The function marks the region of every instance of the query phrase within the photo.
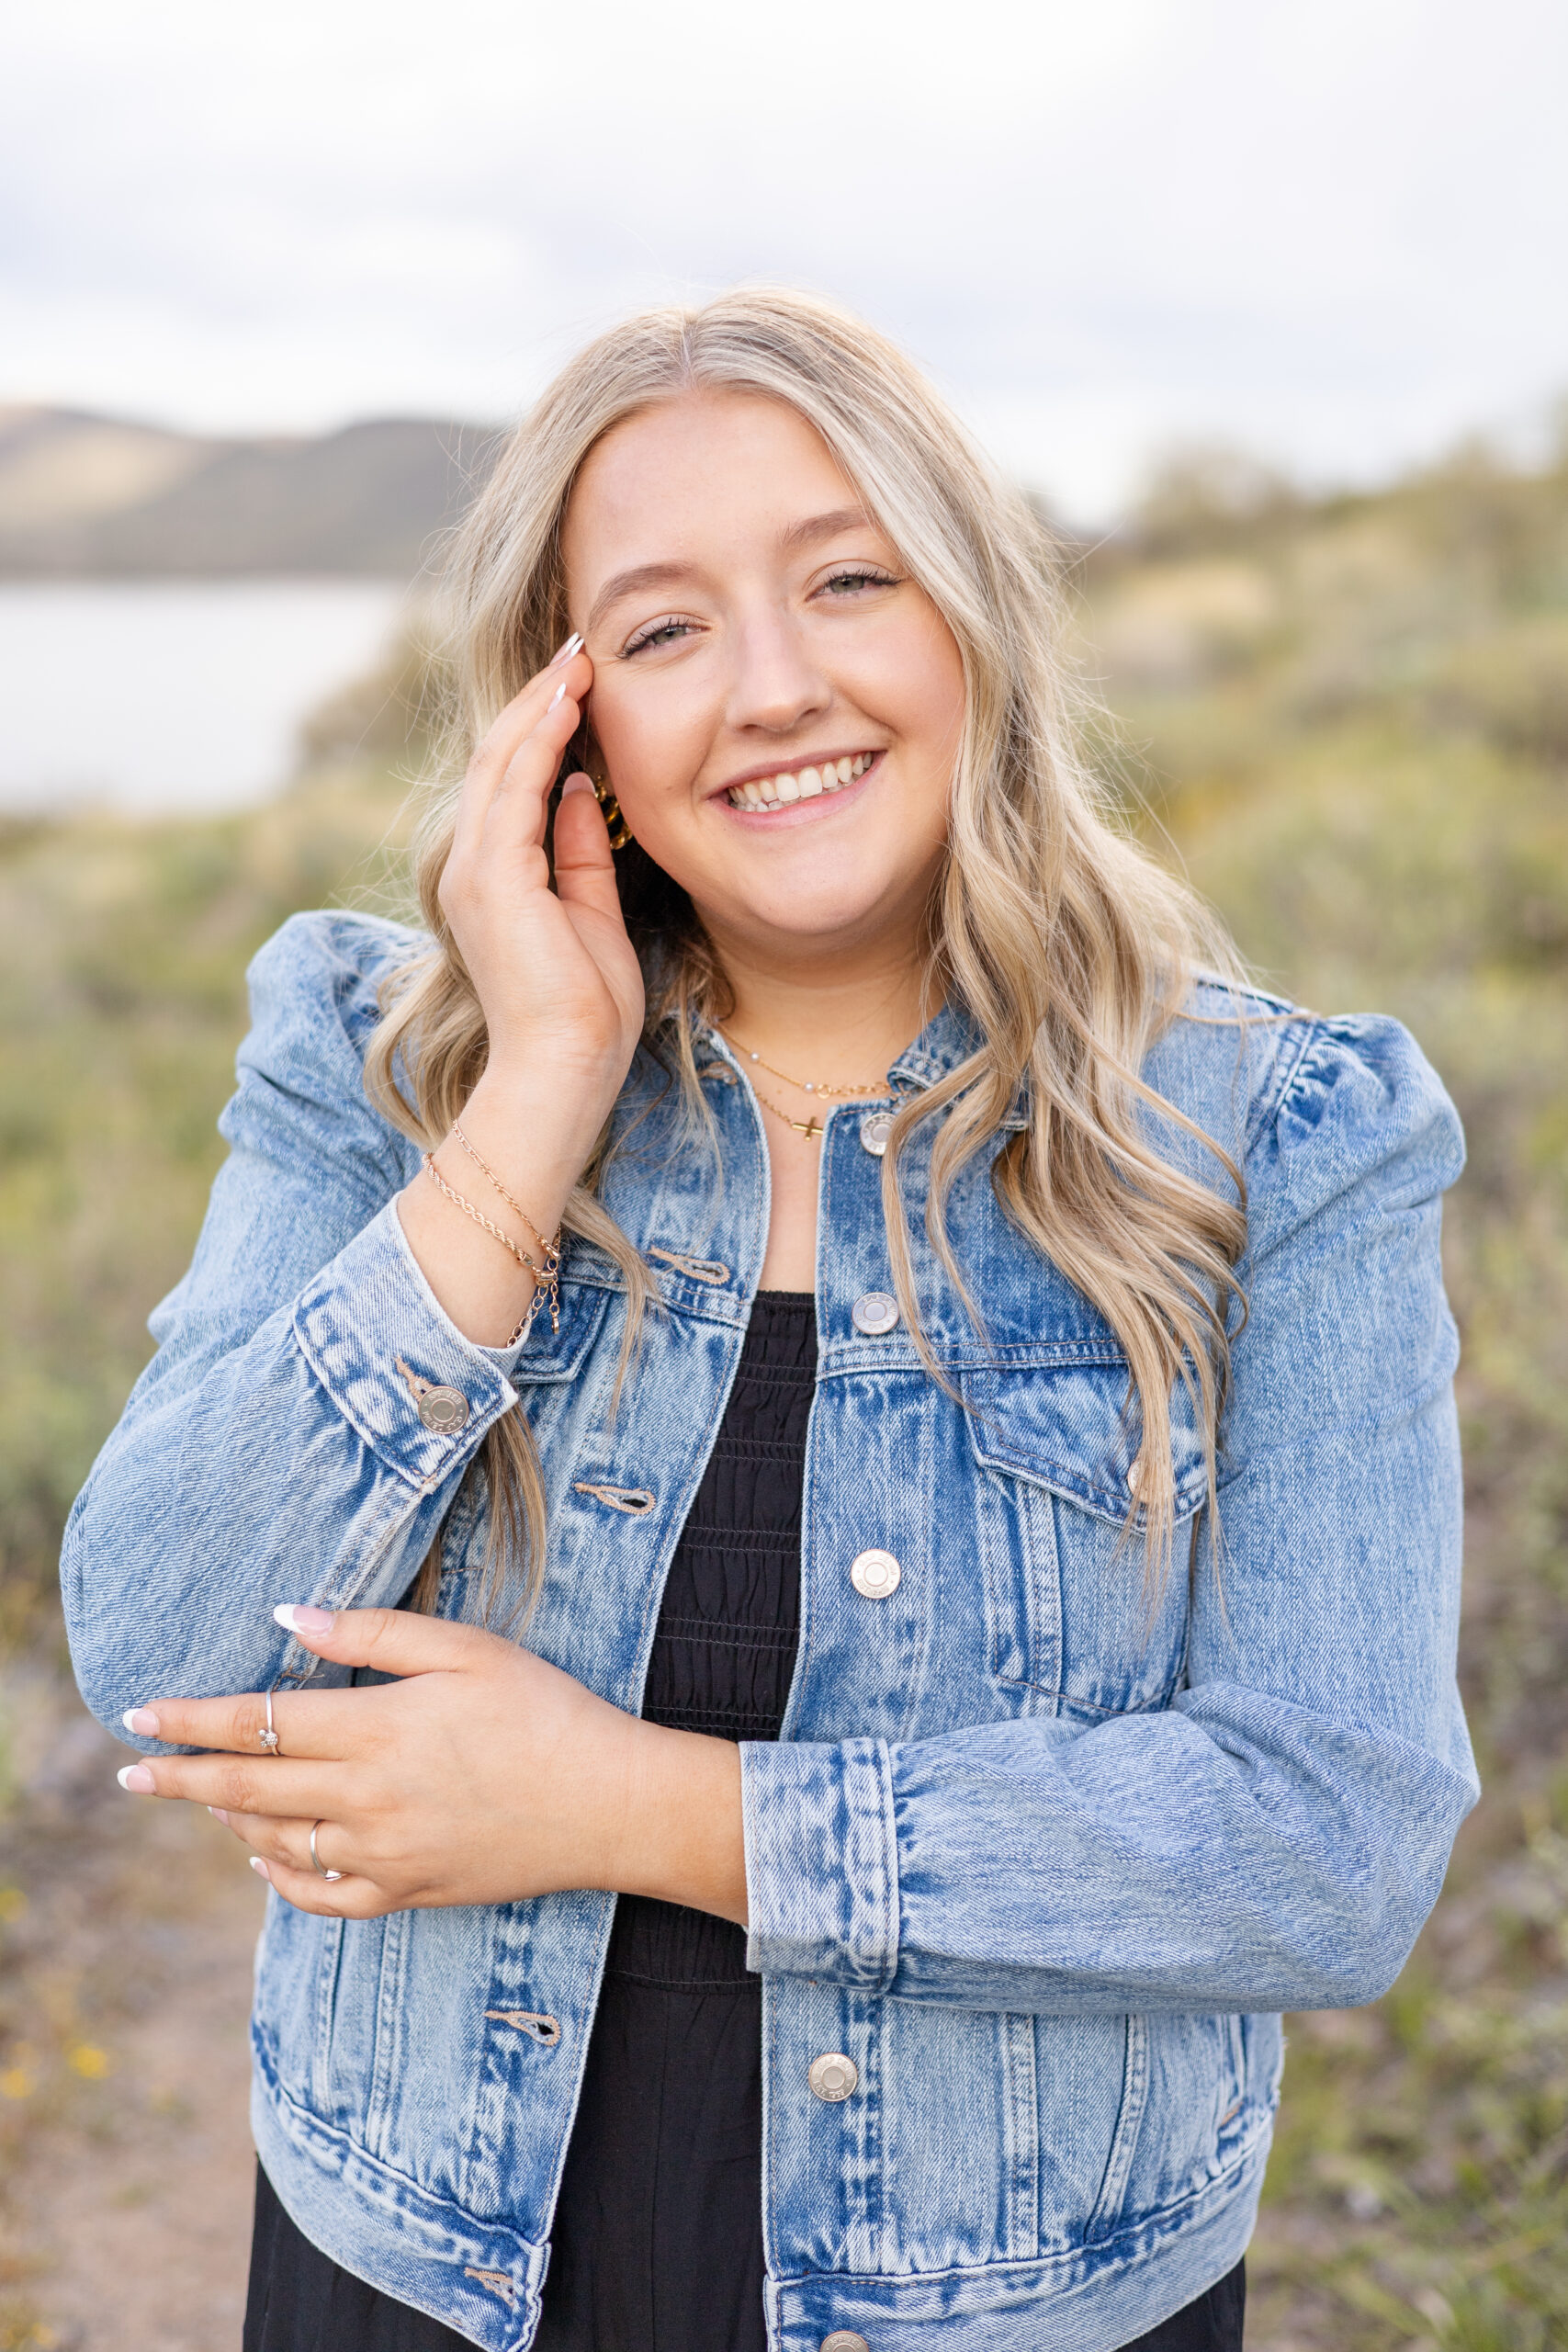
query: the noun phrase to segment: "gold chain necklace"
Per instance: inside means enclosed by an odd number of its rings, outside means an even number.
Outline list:
[[[826,1128],[812,1114],[805,1122],[793,1118],[787,1111],[759,1088],[753,1088],[759,1100],[784,1124],[808,1140],[820,1141]]]
[[[817,1094],[829,1100],[853,1099],[857,1097],[878,1096],[887,1091],[886,1074],[879,1080],[863,1083],[834,1084],[823,1080],[812,1081],[797,1079],[767,1061],[757,1052],[741,1047],[733,1038],[728,1038],[733,1049],[745,1059],[805,1092]]]

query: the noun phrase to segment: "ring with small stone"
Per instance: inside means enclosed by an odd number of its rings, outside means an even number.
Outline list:
[[[317,1843],[319,1830],[322,1824],[319,1819],[310,1832],[309,1846],[311,1861],[316,1871],[331,1883],[340,1882],[344,1875],[342,1871],[326,1867],[320,1858]]]
[[[263,1748],[270,1755],[275,1755],[278,1752],[279,1737],[274,1722],[273,1694],[270,1689],[265,1695],[265,1723],[259,1730],[258,1736]]]

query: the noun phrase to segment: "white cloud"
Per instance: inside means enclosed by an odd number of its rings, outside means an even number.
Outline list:
[[[1229,434],[1315,473],[1367,472],[1430,449],[1473,420],[1513,416],[1568,379],[1568,326],[1558,294],[1568,236],[1568,179],[1556,161],[1568,16],[1551,0],[1318,0],[1311,11],[1247,0],[797,0],[787,13],[691,0],[677,13],[608,0],[581,13],[453,0],[438,10],[402,0],[274,0],[265,12],[220,11],[190,0],[58,0],[13,22],[0,62],[0,198],[13,225],[0,255],[0,390],[226,426],[310,425],[386,410],[511,411],[577,339],[630,304],[763,275],[822,286],[901,334],[1008,459],[1083,512],[1114,502],[1150,447],[1179,435]]]

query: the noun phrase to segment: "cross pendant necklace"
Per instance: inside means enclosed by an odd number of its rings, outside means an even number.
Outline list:
[[[804,1121],[792,1117],[785,1108],[768,1095],[758,1091],[759,1099],[774,1115],[794,1131],[808,1140],[818,1140],[825,1133],[825,1126],[816,1116],[814,1112]]]

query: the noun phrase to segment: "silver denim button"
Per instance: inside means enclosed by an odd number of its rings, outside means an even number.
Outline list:
[[[821,2340],[819,2352],[871,2352],[871,2348],[866,2339],[855,2331],[836,2328]]]
[[[874,1291],[863,1295],[854,1301],[852,1310],[852,1320],[856,1329],[865,1335],[881,1336],[892,1331],[899,1322],[899,1309],[896,1299],[889,1294]]]
[[[463,1429],[469,1416],[469,1403],[462,1392],[451,1386],[440,1385],[428,1388],[419,1398],[417,1409],[420,1420],[426,1429],[440,1434],[454,1433]]]
[[[840,2052],[823,2053],[813,2061],[808,2070],[809,2087],[816,2098],[826,2103],[839,2103],[848,2098],[856,2089],[858,2083],[858,2069],[848,2056]]]
[[[855,1557],[851,1566],[850,1578],[856,1590],[867,1599],[878,1600],[887,1598],[897,1589],[901,1578],[901,1567],[896,1557],[885,1549],[874,1548],[864,1551]]]
[[[883,1109],[870,1112],[862,1118],[859,1131],[862,1146],[871,1156],[881,1157],[886,1152],[894,1119],[893,1112]]]

